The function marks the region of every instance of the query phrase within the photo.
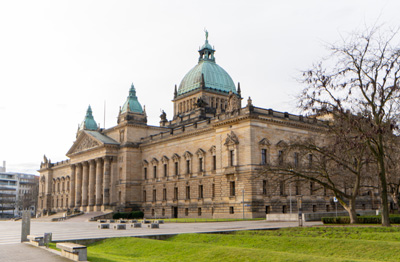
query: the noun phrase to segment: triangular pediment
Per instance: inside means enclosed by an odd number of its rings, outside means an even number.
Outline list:
[[[70,155],[82,152],[99,147],[104,145],[104,143],[100,141],[91,135],[85,132],[82,132],[78,137],[71,148],[70,149],[67,154],[67,156]]]

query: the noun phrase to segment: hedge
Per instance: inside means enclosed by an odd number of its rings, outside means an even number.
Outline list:
[[[381,216],[357,216],[357,224],[381,224]],[[321,221],[325,224],[350,224],[350,218],[348,217],[323,217]],[[392,224],[400,224],[400,216],[396,215],[392,215],[389,217],[391,225]]]
[[[144,213],[141,211],[133,211],[131,212],[120,212],[113,214],[113,219],[121,219],[119,218],[128,219],[142,218],[144,217]]]

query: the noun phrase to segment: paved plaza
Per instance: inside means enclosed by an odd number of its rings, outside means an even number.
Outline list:
[[[67,241],[83,239],[98,239],[116,237],[151,236],[162,235],[188,233],[200,233],[229,231],[258,229],[269,229],[298,226],[298,222],[268,222],[264,220],[252,221],[220,222],[194,223],[172,223],[160,224],[160,229],[151,229],[146,227],[138,228],[129,228],[125,230],[101,229],[97,229],[97,222],[87,222],[78,219],[59,222],[40,222],[33,220],[31,223],[31,234],[43,236],[44,233],[51,232],[53,235],[53,241]],[[42,261],[67,261],[61,258],[60,259],[52,253],[42,249],[32,247],[26,244],[20,244],[21,226],[21,221],[0,221],[0,256],[2,262],[23,261],[40,261],[34,258],[40,257]],[[306,222],[304,226],[320,225],[322,222]]]

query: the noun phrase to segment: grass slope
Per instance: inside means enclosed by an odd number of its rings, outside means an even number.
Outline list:
[[[109,262],[114,261],[400,261],[400,255],[398,251],[400,247],[400,228],[380,228],[336,227],[330,228],[322,227],[320,228],[294,228],[271,231],[247,231],[234,234],[181,234],[164,241],[135,238],[126,238],[108,239],[88,246],[88,260],[93,261]]]

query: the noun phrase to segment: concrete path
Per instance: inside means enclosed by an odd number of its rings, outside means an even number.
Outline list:
[[[57,254],[44,249],[33,246],[29,244],[21,243],[17,244],[13,244],[5,245],[0,246],[0,262],[22,262],[26,261],[31,262],[70,262],[71,260],[64,258]]]
[[[140,228],[130,228],[126,230],[100,229],[97,228],[97,222],[68,222],[68,220],[60,222],[43,222],[31,221],[31,234],[44,236],[44,233],[51,232],[53,235],[53,241],[67,241],[83,239],[99,239],[117,237],[150,236],[189,233],[198,233],[245,230],[256,229],[274,229],[286,227],[294,227],[298,226],[298,222],[268,222],[264,220],[252,221],[220,222],[196,223],[174,223],[160,224],[160,229],[151,229],[146,227]],[[20,243],[21,227],[21,221],[0,221],[0,262],[16,261],[20,262],[25,261],[39,262],[62,261],[69,261],[41,248],[34,247],[30,245]],[[305,226],[323,225],[321,222],[306,222]]]

